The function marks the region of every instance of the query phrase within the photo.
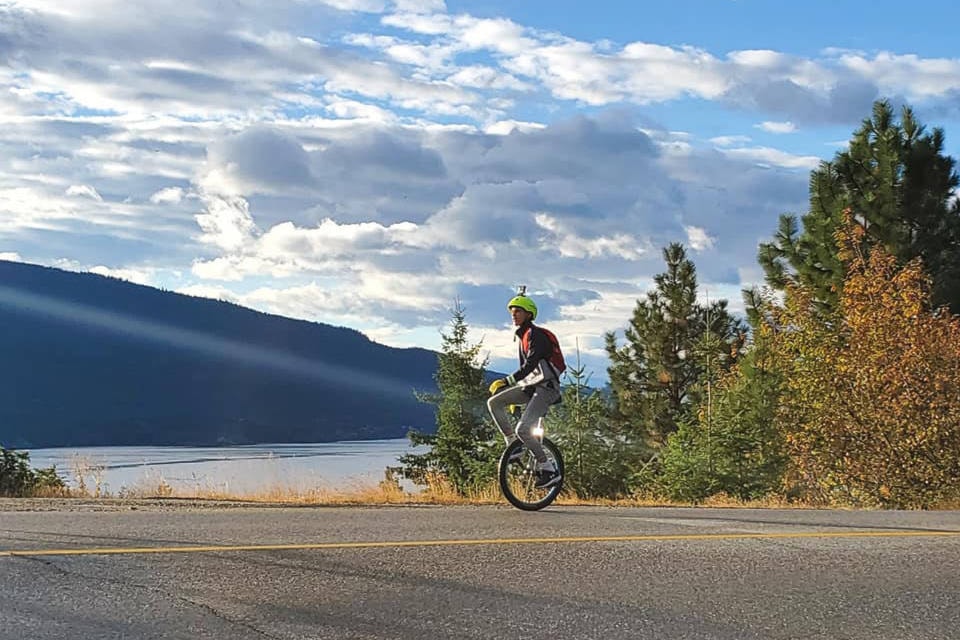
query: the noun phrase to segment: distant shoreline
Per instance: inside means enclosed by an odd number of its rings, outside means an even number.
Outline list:
[[[359,443],[392,442],[409,440],[406,436],[391,438],[358,438],[352,439],[287,442],[260,442],[236,444],[225,443],[207,444],[107,444],[72,444],[37,447],[6,447],[10,449],[29,452],[36,451],[75,449],[112,448],[184,448],[207,449],[270,447],[286,447],[343,444]]]

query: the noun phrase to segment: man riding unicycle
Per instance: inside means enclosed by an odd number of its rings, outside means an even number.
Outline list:
[[[546,455],[540,439],[534,430],[545,415],[549,406],[561,400],[560,377],[565,367],[556,337],[549,331],[532,323],[537,315],[537,307],[533,300],[525,295],[525,287],[521,287],[520,292],[507,303],[519,342],[519,369],[505,378],[494,381],[490,386],[492,396],[488,399],[487,406],[497,426],[503,434],[508,446],[518,437],[537,460],[536,489],[549,488],[562,482],[562,475],[555,462]],[[509,405],[524,405],[524,409],[515,429],[508,413]]]

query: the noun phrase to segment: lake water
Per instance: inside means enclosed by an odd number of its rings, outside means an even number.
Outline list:
[[[398,456],[407,453],[424,453],[428,447],[411,447],[407,439],[391,439],[308,444],[271,444],[224,447],[176,447],[166,446],[49,448],[29,450],[31,467],[42,468],[54,465],[69,486],[77,488],[80,475],[91,492],[98,481],[103,492],[117,494],[123,490],[148,489],[165,482],[178,493],[219,492],[240,495],[278,488],[302,491],[317,488],[337,490],[376,485],[383,477],[387,466],[398,466]]]

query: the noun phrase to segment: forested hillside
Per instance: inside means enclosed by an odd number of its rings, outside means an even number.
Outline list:
[[[431,430],[433,422],[432,408],[415,400],[414,390],[433,390],[438,355],[425,349],[397,349],[374,343],[355,330],[266,314],[221,301],[182,295],[101,276],[0,260],[0,354],[4,363],[0,375],[0,444],[10,447],[128,444],[195,444],[324,441],[404,436],[409,427]]]

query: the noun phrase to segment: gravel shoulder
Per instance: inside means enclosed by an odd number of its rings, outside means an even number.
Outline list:
[[[0,498],[0,512],[39,512],[43,511],[66,512],[102,512],[138,510],[147,511],[168,511],[230,509],[259,509],[274,508],[279,509],[320,508],[360,506],[367,508],[381,506],[402,507],[402,504],[379,505],[375,504],[352,505],[346,504],[322,504],[237,500],[182,498],[158,498],[154,499],[136,498]],[[418,505],[409,506],[430,507],[434,505]]]

